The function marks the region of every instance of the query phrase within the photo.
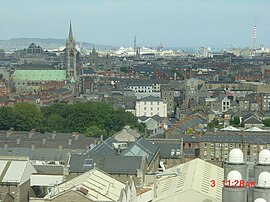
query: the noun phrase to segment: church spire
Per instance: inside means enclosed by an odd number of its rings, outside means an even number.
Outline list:
[[[69,37],[69,39],[73,39],[72,27],[71,22],[70,20],[70,22],[69,35],[68,39]]]

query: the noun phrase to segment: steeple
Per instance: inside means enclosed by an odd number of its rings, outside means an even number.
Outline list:
[[[93,44],[92,53],[96,53],[96,49],[95,44]]]
[[[70,20],[70,24],[69,33],[68,39],[73,39],[72,27],[71,22]]]

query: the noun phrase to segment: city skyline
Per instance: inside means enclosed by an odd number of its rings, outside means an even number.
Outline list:
[[[219,47],[253,47],[253,26],[257,25],[257,48],[261,45],[270,46],[270,40],[267,35],[270,31],[267,20],[270,16],[266,8],[270,6],[270,1],[260,0],[255,2],[250,0],[246,1],[239,0],[235,1],[219,1],[207,0],[202,2],[194,0],[188,1],[179,0],[181,1],[172,0],[168,1],[160,0],[154,1],[150,0],[146,2],[141,0],[135,2],[120,0],[116,2],[107,0],[95,1],[90,2],[81,0],[75,2],[60,0],[56,2],[51,0],[45,1],[38,1],[28,0],[27,3],[16,0],[1,3],[3,9],[0,13],[1,19],[7,19],[0,22],[2,30],[0,34],[0,39],[4,40],[12,38],[56,38],[65,39],[67,36],[70,19],[71,20],[76,41],[91,42],[91,43],[118,46],[132,46],[134,36],[137,36],[137,45],[156,46],[162,42],[165,47],[196,47],[200,46]]]

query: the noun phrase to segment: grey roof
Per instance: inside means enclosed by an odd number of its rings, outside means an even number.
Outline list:
[[[139,101],[151,101],[155,102],[156,101],[162,102],[164,101],[160,98],[150,95],[151,96],[148,96],[138,100]]]
[[[107,156],[104,161],[104,166],[99,168],[110,174],[126,174],[126,175],[130,174],[135,175],[137,174],[137,170],[141,168],[142,160],[143,157],[139,156]]]
[[[82,173],[92,169],[95,166],[104,171],[110,174],[124,174],[128,175],[129,174],[135,175],[137,174],[137,170],[141,168],[142,160],[143,157],[139,156],[125,156],[117,155],[111,156],[113,155],[104,156],[96,155],[76,154],[72,154],[69,162],[70,168],[70,172],[73,173]],[[90,164],[85,164],[86,161],[90,162]]]
[[[98,145],[91,150],[88,151],[87,154],[91,154],[106,155],[104,156],[109,155],[114,155],[116,153],[112,146],[112,143],[117,142],[119,142],[115,140],[111,137],[110,137],[107,139],[102,143]]]
[[[0,148],[0,156],[16,156],[29,157],[30,160],[49,161],[62,161],[66,163],[68,159],[68,154],[71,153],[81,153],[85,151],[86,150],[80,150],[64,149],[60,151],[58,149],[44,148],[37,148],[34,150],[29,149],[31,148],[9,148],[6,150],[2,148]]]
[[[199,124],[203,124],[204,123],[204,119],[203,121],[202,119],[198,117],[194,117],[194,118],[190,120],[185,122],[179,126],[180,130],[186,131],[187,130],[190,128],[192,128],[197,125]]]
[[[241,143],[242,141],[242,136],[240,135],[203,135],[202,139],[200,140],[203,142],[215,142],[222,143],[220,142],[236,143]]]
[[[42,174],[55,175],[63,175],[64,173],[64,167],[61,165],[33,165],[36,170],[37,170],[38,174]]]
[[[9,148],[31,148],[31,145],[34,144],[36,149],[37,148],[46,148],[59,149],[60,144],[61,145],[63,149],[73,149],[71,150],[81,149],[85,150],[93,143],[97,140],[97,138],[87,137],[83,134],[81,134],[75,133],[77,134],[69,133],[56,133],[56,135],[53,139],[53,133],[47,132],[43,134],[38,132],[33,132],[31,137],[30,132],[26,131],[0,131],[0,147],[3,148],[5,143],[7,143]],[[8,136],[7,137],[7,133],[12,133]],[[19,143],[17,140],[20,139]]]
[[[263,124],[262,121],[254,116],[253,116],[249,118],[248,118],[243,121],[245,124]]]
[[[159,147],[143,138],[141,138],[136,142],[134,143],[122,152],[121,155],[126,156],[145,156],[148,163],[148,165],[150,165],[154,159],[155,157],[159,152]]]
[[[142,121],[147,121],[145,120],[149,119],[149,117],[143,116],[142,117],[138,117],[139,120]]]
[[[149,142],[153,143],[157,146],[159,147],[160,151],[160,158],[167,159],[169,159],[180,158],[175,155],[172,156],[171,154],[171,150],[173,149],[175,150],[180,149],[181,145],[179,140],[161,139],[148,139]]]
[[[141,121],[144,122],[149,119],[152,119],[158,122],[159,122],[163,120],[163,118],[156,114],[157,115],[151,116],[153,117],[148,117],[144,116],[137,118]]]

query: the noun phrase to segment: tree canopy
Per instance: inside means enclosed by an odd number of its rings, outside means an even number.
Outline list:
[[[266,119],[262,121],[265,127],[270,127],[270,119]]]
[[[0,130],[6,130],[12,127],[16,130],[28,131],[34,128],[38,131],[43,132],[50,132],[54,131],[67,133],[76,132],[84,133],[89,136],[98,136],[103,135],[105,138],[123,129],[124,125],[129,125],[133,128],[136,128],[143,132],[144,130],[144,126],[138,123],[137,119],[131,112],[126,112],[122,109],[116,110],[105,103],[99,102],[90,102],[86,103],[77,103],[73,105],[62,104],[56,104],[49,106],[38,108],[32,104],[24,103],[16,104],[13,108],[9,107],[4,107],[0,108]]]

